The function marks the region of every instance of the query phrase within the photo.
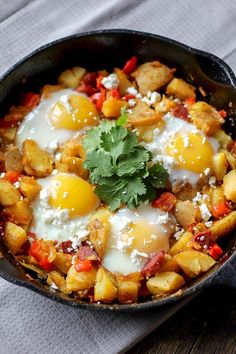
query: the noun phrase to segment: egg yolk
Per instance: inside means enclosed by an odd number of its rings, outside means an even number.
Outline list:
[[[82,95],[72,95],[68,96],[64,95],[49,111],[48,114],[48,118],[50,123],[53,127],[61,129],[74,130],[78,130],[83,128],[87,126],[94,126],[98,124],[98,113],[93,103],[86,97]]]
[[[149,225],[145,220],[141,220],[138,222],[130,224],[130,228],[128,232],[122,235],[123,240],[125,244],[130,244],[128,251],[130,254],[134,250],[145,253],[150,254],[163,250],[167,251],[169,248],[169,238],[165,234],[160,232],[159,228],[155,225]]]
[[[165,150],[167,155],[173,157],[177,164],[177,168],[181,168],[197,173],[203,173],[206,168],[211,168],[212,164],[214,151],[211,145],[207,139],[201,135],[197,133],[191,133],[183,135],[176,135],[174,139],[168,144]]]
[[[99,205],[99,201],[93,190],[92,185],[78,176],[62,174],[57,175],[59,176],[55,176],[52,182],[50,190],[50,197],[49,202],[53,209],[54,208],[69,209],[70,217],[83,216],[89,213],[95,209]]]

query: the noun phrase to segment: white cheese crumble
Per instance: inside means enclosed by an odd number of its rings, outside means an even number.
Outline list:
[[[201,214],[202,219],[207,222],[210,218],[212,216],[206,204],[201,204],[199,207]]]
[[[77,231],[76,235],[73,237],[69,237],[69,239],[72,243],[72,248],[75,249],[80,246],[82,241],[85,241],[88,235],[89,235],[89,231],[85,229],[83,230],[81,230]]]
[[[17,189],[20,188],[20,182],[18,181],[14,183],[14,187]]]
[[[213,221],[208,221],[204,223],[207,228],[208,226],[208,228],[212,227],[213,223]]]
[[[138,92],[135,87],[128,87],[126,91],[127,91],[127,93],[135,96],[139,93]]]
[[[50,210],[45,210],[45,211],[42,215],[42,221],[47,224],[60,225],[62,224],[69,219],[69,211],[66,209],[48,209]]]
[[[129,98],[128,103],[130,107],[134,107],[136,104],[136,103],[135,99],[130,99]]]
[[[149,105],[150,106],[154,104],[161,99],[161,97],[159,93],[155,91],[151,92],[152,91],[149,91],[146,96],[141,99],[141,101]]]
[[[179,240],[185,231],[183,230],[185,229],[182,229],[178,231],[172,236],[177,240]]]
[[[209,179],[209,185],[213,186],[214,184],[215,186],[216,181],[216,177],[215,176],[211,176]]]
[[[207,176],[209,176],[210,172],[210,168],[207,168],[204,170],[204,174]]]
[[[0,174],[0,178],[4,178],[6,174],[7,173],[3,172]]]
[[[149,257],[147,253],[139,252],[138,250],[134,249],[131,254],[130,257],[133,264],[139,266],[143,264],[144,259],[147,259]]]
[[[103,86],[107,89],[110,89],[117,88],[118,84],[119,86],[119,81],[117,75],[115,74],[111,74],[108,76],[103,78],[101,82],[102,82]]]
[[[50,288],[54,290],[58,290],[59,289],[55,283],[53,281],[50,287]]]

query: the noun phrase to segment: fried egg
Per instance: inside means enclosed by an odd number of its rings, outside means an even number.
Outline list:
[[[70,240],[73,242],[75,247],[88,236],[88,232],[86,228],[92,213],[99,205],[99,199],[95,194],[92,185],[80,177],[73,174],[63,173],[57,173],[57,174],[49,176],[43,179],[39,179],[38,182],[42,187],[39,195],[33,203],[34,216],[31,231],[35,232],[38,238],[41,238],[47,240],[56,240],[59,242]]]
[[[149,205],[143,205],[134,210],[123,208],[117,211],[110,217],[111,231],[110,236],[103,260],[104,267],[113,272],[119,272],[124,274],[128,274],[134,272],[139,272],[150,257],[161,250],[168,251],[169,247],[169,237],[174,233],[176,221],[174,217],[169,213],[153,208]]]
[[[205,134],[199,130],[192,124],[187,122],[168,113],[163,119],[162,125],[154,130],[154,135],[152,143],[144,143],[145,147],[153,153],[154,157],[154,161],[163,163],[164,167],[168,170],[171,183],[187,181],[193,185],[197,183],[202,174],[208,174],[212,171],[213,157],[215,153],[219,150],[219,144],[217,140],[212,137],[205,136]]]
[[[36,141],[41,148],[53,152],[57,146],[64,143],[74,136],[84,132],[84,130],[89,128],[98,124],[98,113],[92,101],[84,94],[79,93],[70,89],[64,89],[51,94],[49,98],[43,98],[39,105],[30,112],[23,120],[17,132],[16,141],[16,145],[21,148],[23,142],[27,139],[32,139]]]

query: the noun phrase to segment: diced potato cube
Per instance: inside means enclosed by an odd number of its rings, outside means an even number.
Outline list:
[[[5,167],[6,171],[14,171],[19,172],[19,173],[23,171],[23,167],[22,156],[20,151],[16,146],[10,145],[6,149],[4,157],[5,159]]]
[[[30,221],[31,222],[33,215],[33,210],[28,201],[26,200],[21,200],[12,205],[4,208],[4,212],[8,217],[9,220],[19,225],[29,225]]]
[[[156,103],[155,105],[155,109],[156,111],[164,114],[168,112],[173,108],[177,105],[176,104],[173,99],[171,99],[163,95],[161,101]]]
[[[222,181],[227,172],[227,169],[228,165],[226,157],[224,153],[225,152],[219,152],[213,156],[213,166],[214,174],[216,178],[218,181]]]
[[[229,163],[229,164],[231,168],[232,169],[236,169],[236,156],[234,155],[230,152],[226,150],[223,150],[223,154],[224,153],[228,163]]]
[[[117,292],[118,301],[122,303],[136,302],[137,300],[138,295],[138,291],[140,287],[140,275],[137,271],[137,273],[132,273],[127,275],[119,274],[118,273],[116,277],[118,285],[118,294]]]
[[[14,255],[16,255],[20,250],[27,240],[27,236],[25,230],[19,226],[11,222],[7,222],[5,228],[5,232],[3,238],[3,240],[6,246],[10,252]]]
[[[208,271],[216,262],[213,258],[206,254],[193,250],[186,250],[176,255],[175,258],[178,264],[187,275],[192,278],[197,276],[201,273]]]
[[[24,169],[27,175],[33,176],[38,178],[47,176],[52,172],[53,168],[52,160],[48,152],[42,150],[34,140],[25,140],[23,144],[23,161]]]
[[[210,197],[210,200],[211,210],[213,210],[215,206],[220,205],[218,204],[224,203],[226,198],[225,199],[223,188],[220,186],[215,186],[215,187],[210,189],[209,193]]]
[[[214,222],[213,227],[212,225],[211,230],[212,238],[215,240],[228,234],[235,230],[236,226],[236,211],[232,211],[231,213],[224,217]]]
[[[8,143],[11,143],[15,140],[17,129],[18,128],[15,127],[11,128],[1,128],[0,131],[0,136],[4,141]]]
[[[195,98],[196,96],[195,91],[195,87],[189,84],[183,80],[178,78],[173,78],[173,80],[169,83],[167,87],[166,92],[168,95],[176,97],[182,100],[185,100],[191,98]]]
[[[41,99],[47,99],[54,93],[58,91],[63,89],[64,87],[64,85],[51,85],[47,84],[49,85],[44,85],[40,92],[41,96]]]
[[[78,272],[76,270],[74,265],[72,265],[69,270],[66,279],[66,283],[68,291],[79,291],[89,289],[94,286],[97,270],[96,268],[92,268],[90,271]]]
[[[138,85],[140,93],[143,95],[146,95],[148,91],[154,91],[159,89],[163,86],[167,84],[173,77],[173,72],[175,71],[162,64],[158,61],[151,61],[153,62],[148,62],[141,65],[140,65],[132,75],[135,79]]]
[[[32,177],[25,176],[21,176],[20,179],[20,188],[21,192],[29,201],[33,201],[37,196],[41,189],[40,183],[39,185],[37,181]]]
[[[191,249],[192,245],[193,235],[190,231],[187,231],[183,233],[183,234],[180,238],[180,239],[176,241],[172,247],[170,248],[169,253],[172,256],[174,256],[180,252],[184,250]]]
[[[56,271],[50,271],[52,272],[48,273],[47,281],[48,285],[50,285],[53,289],[57,290],[56,288],[61,291],[61,292],[65,294],[69,294],[70,292],[67,288],[66,284],[66,280],[65,279],[61,274]]]
[[[113,274],[107,270],[100,266],[97,272],[96,280],[94,288],[94,297],[95,301],[110,302],[112,302],[117,296],[117,282]]]
[[[214,135],[214,139],[215,137],[219,142],[222,148],[226,149],[230,146],[232,142],[232,137],[231,139],[230,135],[226,134],[224,130],[220,129],[216,131]]]
[[[175,272],[179,270],[179,267],[174,257],[172,257],[168,255],[164,256],[166,257],[164,264],[160,267],[159,272],[158,270],[159,273],[168,271]],[[187,248],[186,244],[185,246],[185,250]],[[191,238],[189,243],[191,244]]]
[[[137,102],[137,104],[132,109],[132,113],[128,113],[128,123],[135,127],[144,126],[149,126],[158,123],[161,119],[161,114],[150,108],[146,103],[142,102]]]
[[[236,203],[236,170],[231,170],[230,172],[225,175],[223,181],[223,185],[224,193],[227,199],[232,201],[232,202]]]
[[[178,200],[176,204],[176,207],[174,213],[176,219],[179,224],[185,229],[187,229],[191,224],[195,223],[198,216],[198,208],[190,201],[184,201]]]
[[[18,201],[20,200],[21,196],[20,192],[9,182],[7,180],[1,179],[0,180],[0,204],[4,206],[8,206],[12,205]]]
[[[107,117],[115,118],[120,116],[121,109],[124,104],[124,102],[119,99],[113,98],[111,97],[103,102],[102,109],[102,113]]]
[[[89,235],[89,239],[90,241],[93,245],[96,252],[100,258],[101,259],[103,258],[107,243],[108,239],[110,235],[111,226],[109,221],[108,220],[94,219],[89,225],[90,234]]]
[[[167,271],[169,272],[164,272],[157,275],[156,276],[149,279],[146,284],[149,291],[152,295],[164,295],[172,293],[176,291],[182,287],[185,283],[185,282],[182,276],[174,272],[171,272]]]
[[[221,127],[221,125],[223,121],[221,116],[216,109],[207,103],[202,101],[197,102],[191,106],[190,110],[190,114],[193,122],[196,127],[202,131],[207,135],[211,136],[215,134]]]
[[[66,274],[67,274],[71,266],[72,262],[72,255],[63,253],[61,252],[56,252],[56,257],[53,262],[54,265],[62,272]]]
[[[79,85],[86,73],[86,69],[81,67],[77,67],[79,66],[68,69],[61,73],[61,74],[58,79],[58,83],[63,85],[66,87],[71,88],[75,88],[79,86]]]
[[[121,96],[125,96],[123,95],[127,94],[127,88],[132,87],[133,85],[129,79],[128,79],[126,74],[121,70],[117,68],[115,70],[115,74],[116,74],[119,81],[119,86],[118,86]]]

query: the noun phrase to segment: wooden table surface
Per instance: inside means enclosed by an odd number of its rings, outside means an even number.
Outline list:
[[[236,353],[236,290],[225,287],[215,287],[207,290],[196,298],[142,341],[130,350],[127,354],[148,354],[152,353],[165,354],[184,354],[189,353],[194,354],[198,353],[205,354],[232,354]]]

